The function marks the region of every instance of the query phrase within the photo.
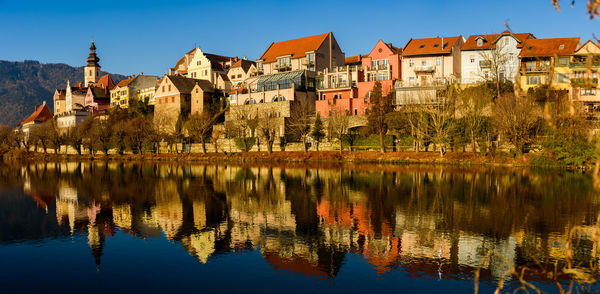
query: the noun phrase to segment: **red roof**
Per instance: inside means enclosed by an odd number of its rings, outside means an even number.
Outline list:
[[[517,46],[522,48],[522,43],[526,40],[534,36],[530,33],[519,33],[513,34],[508,31],[505,31],[500,34],[471,35],[465,42],[462,47],[462,50],[471,50],[486,49],[490,49],[495,48],[496,42],[501,36],[511,35],[517,39],[521,43]],[[480,37],[483,41],[482,47],[477,45],[477,41]]]
[[[136,77],[132,77],[132,78],[125,79],[120,81],[117,85],[117,87],[125,87],[129,85],[135,78]]]
[[[247,72],[250,68],[251,66],[255,64],[255,62],[243,59],[239,59],[231,68],[241,67],[244,71],[245,72]]]
[[[20,123],[22,125],[33,121],[34,122],[43,122],[47,120],[52,119],[53,115],[53,114],[50,110],[47,104],[43,104],[42,106],[36,106],[36,110],[27,118]]]
[[[109,90],[113,89],[115,86],[115,84],[110,75],[111,74],[106,74],[100,78],[96,84],[96,86],[108,89]]]
[[[369,56],[367,55],[355,55],[357,56],[353,56],[345,57],[345,64],[349,64],[360,63],[362,59],[363,58]]]
[[[277,57],[282,56],[289,55],[293,58],[300,58],[306,56],[306,52],[314,51],[318,49],[327,37],[329,33],[324,34],[312,36],[296,39],[274,43],[271,44],[259,59],[267,63],[277,61]]]
[[[520,57],[544,57],[558,55],[558,56],[571,55],[579,48],[580,38],[549,38],[545,39],[529,39],[524,42],[523,47],[520,53]]]
[[[416,39],[411,39],[406,45],[402,54],[403,56],[416,55],[448,54],[449,54],[454,46],[463,36],[459,36],[457,37],[443,37]],[[444,43],[442,47],[442,38]]]

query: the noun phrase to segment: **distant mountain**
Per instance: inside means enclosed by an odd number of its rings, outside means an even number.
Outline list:
[[[32,61],[28,60],[21,62],[0,61],[0,124],[14,126],[29,115],[34,111],[34,105],[38,105],[45,101],[49,104],[51,110],[53,111],[53,97],[55,89],[60,88],[65,88],[67,80],[70,80],[72,86],[78,81],[83,82],[84,76],[83,67],[74,67],[64,64],[43,64],[37,61]],[[111,75],[115,83],[125,78],[125,76],[114,74]],[[107,72],[102,72],[103,76]]]

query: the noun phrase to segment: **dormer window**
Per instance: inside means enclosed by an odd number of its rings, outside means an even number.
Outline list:
[[[420,48],[424,48],[425,45],[420,45],[419,49]]]
[[[564,48],[564,44],[562,44],[559,46],[559,50],[564,50],[565,46]]]
[[[481,39],[477,39],[477,46],[479,47],[483,46],[483,40]]]
[[[263,63],[262,62],[258,62],[257,65],[259,70],[263,70]]]

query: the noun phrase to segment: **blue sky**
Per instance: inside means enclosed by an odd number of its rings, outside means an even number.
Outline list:
[[[379,38],[402,47],[412,37],[425,37],[462,35],[466,37],[472,34],[495,33],[503,31],[506,19],[514,32],[532,32],[537,38],[554,37],[581,37],[583,41],[593,38],[593,32],[600,36],[600,19],[590,20],[586,12],[586,1],[579,0],[572,9],[569,1],[562,1],[562,11],[557,13],[549,0],[515,0],[493,1],[460,0],[368,1],[312,1],[228,1],[128,0],[116,1],[104,0],[68,1],[0,0],[0,60],[38,60],[45,63],[64,63],[75,66],[84,66],[91,39],[95,39],[103,70],[127,75],[141,73],[161,75],[197,43],[206,52],[231,56],[246,56],[253,60],[259,57],[272,41],[280,41],[332,31],[347,56],[369,52]],[[376,7],[368,3],[378,3]]]

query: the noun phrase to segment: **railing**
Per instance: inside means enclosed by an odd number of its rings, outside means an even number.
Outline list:
[[[435,70],[435,66],[433,65],[427,65],[425,66],[415,66],[414,72],[434,72]]]
[[[361,66],[355,66],[357,65],[352,66],[348,65],[349,66],[341,66],[335,67],[330,71],[331,73],[338,72],[343,72],[350,71],[352,72],[357,71],[361,71],[363,70]]]
[[[369,69],[369,71],[375,71],[384,70],[388,70],[389,68],[389,64],[381,64],[379,65],[372,65]]]
[[[351,87],[356,85],[356,83],[354,82],[340,82],[338,83],[330,83],[327,85],[324,84],[326,83],[317,86],[317,89],[335,89],[346,88]]]
[[[585,67],[590,66],[590,65],[595,67],[600,66],[600,62],[595,62],[590,64],[586,62],[570,62],[569,65],[571,67]]]
[[[311,65],[309,66],[315,65],[315,61],[313,60],[303,59],[302,61],[302,65]]]
[[[525,70],[527,72],[544,72],[548,71],[547,67],[541,66],[539,67],[526,67]]]
[[[291,64],[283,64],[275,63],[274,68],[277,70],[282,70],[291,69]]]
[[[573,85],[582,85],[586,84],[593,85],[597,85],[598,83],[598,79],[596,78],[588,79],[590,78],[573,78],[570,80]]]

